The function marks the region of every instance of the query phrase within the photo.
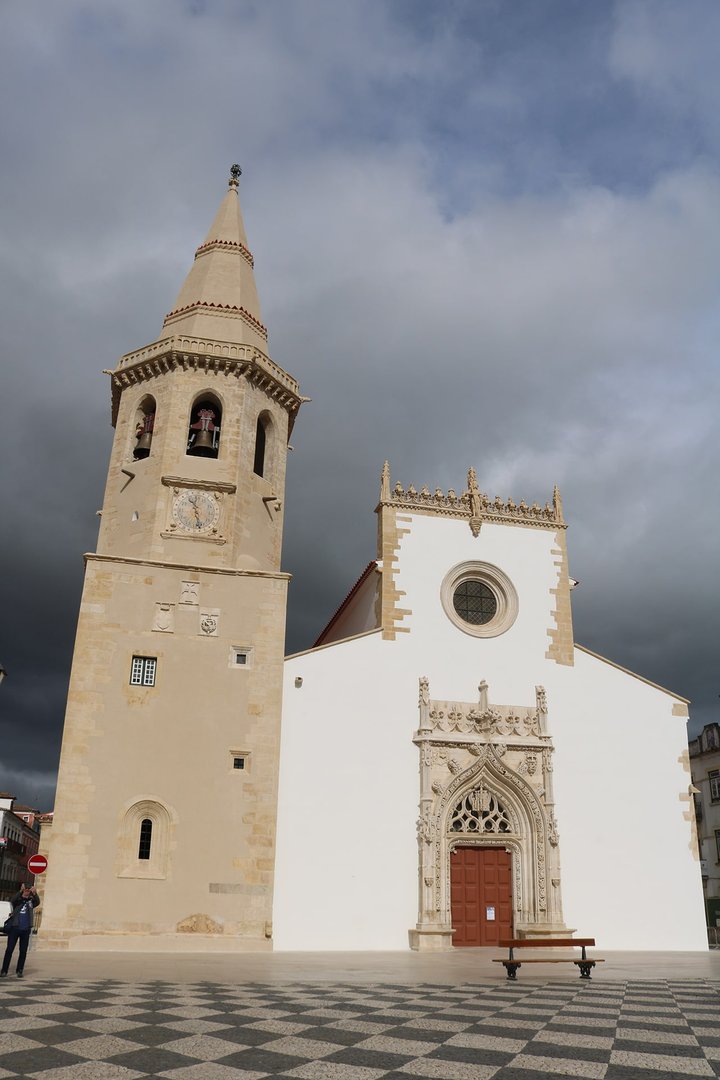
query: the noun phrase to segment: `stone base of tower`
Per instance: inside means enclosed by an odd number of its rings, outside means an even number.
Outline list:
[[[34,948],[38,951],[98,952],[127,952],[192,954],[201,953],[228,954],[272,951],[272,940],[235,937],[229,935],[168,933],[164,934],[100,934],[96,933],[80,934],[73,932],[62,933],[58,932],[44,934],[40,931]]]

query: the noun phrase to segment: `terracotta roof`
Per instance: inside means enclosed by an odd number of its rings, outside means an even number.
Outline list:
[[[347,595],[313,644],[313,648],[317,647],[323,643],[323,640],[348,606],[360,588],[374,569],[377,569],[377,560],[372,560],[364,570]]]

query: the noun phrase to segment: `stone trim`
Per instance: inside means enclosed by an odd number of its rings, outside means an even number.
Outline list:
[[[214,480],[209,480],[193,479],[176,476],[166,475],[161,477],[161,483],[166,486],[171,487],[179,487],[205,490],[213,492],[218,491],[223,493],[232,494],[236,493],[237,489],[237,485]]]
[[[195,253],[195,259],[207,253],[212,250],[220,250],[230,252],[237,252],[245,259],[252,268],[254,268],[254,259],[252,254],[248,248],[240,242],[236,242],[223,240],[213,240],[205,243],[198,248]]]
[[[254,577],[290,581],[292,577],[290,573],[243,569],[235,569],[170,561],[145,559],[126,556],[113,556],[96,553],[85,553],[83,557],[85,562],[103,562],[153,567],[160,569],[182,570],[199,573],[243,577]]]
[[[198,300],[181,308],[175,309],[166,315],[162,326],[164,326],[191,312],[203,311],[213,314],[237,314],[254,330],[262,337],[267,340],[268,333],[266,327],[248,311],[241,306],[216,303],[215,302]]]
[[[557,569],[557,580],[556,587],[550,589],[550,593],[555,597],[555,607],[551,613],[555,624],[546,630],[551,642],[544,656],[564,666],[574,666],[574,646],[566,538],[565,532],[558,531],[555,538],[556,547],[552,549],[552,554],[558,557],[553,561]]]
[[[320,651],[348,643],[373,635],[382,633],[382,627],[378,627],[369,630],[324,644],[306,649],[292,654],[288,654],[285,658],[286,661],[314,654]]]
[[[483,523],[521,525],[557,530],[566,528],[562,510],[562,503],[556,486],[554,490],[552,504],[548,503],[543,507],[536,503],[528,506],[523,499],[518,505],[509,497],[505,502],[497,496],[491,501],[487,495],[478,489],[474,469],[468,470],[468,488],[459,496],[452,487],[446,494],[438,486],[432,493],[426,484],[418,492],[412,484],[406,490],[398,481],[392,488],[390,482],[390,465],[386,462],[383,470],[379,508],[392,505],[399,509],[466,520],[472,529],[473,535],[477,536]]]
[[[398,625],[412,613],[411,609],[401,607],[399,601],[406,595],[404,591],[397,588],[397,580],[399,551],[403,536],[409,533],[410,529],[401,527],[400,522],[411,523],[412,518],[400,516],[393,507],[383,506],[379,514],[379,540],[378,569],[381,575],[380,588],[380,622],[383,640],[395,640],[398,633],[410,633],[410,627]]]
[[[576,643],[574,648],[618,670],[675,699],[676,702],[685,704],[685,712],[681,713],[676,713],[673,706],[673,715],[687,717],[688,713],[687,709],[692,699],[688,699],[652,681],[593,651],[586,647]]]

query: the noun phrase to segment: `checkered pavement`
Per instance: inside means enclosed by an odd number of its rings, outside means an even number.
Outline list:
[[[565,1077],[605,1080],[654,1080],[720,1076],[720,983],[705,981],[580,982],[577,978],[543,983],[484,981],[456,986],[434,984],[402,985],[309,982],[281,984],[220,985],[58,980],[30,976],[22,981],[11,976],[0,982],[0,1078],[31,1077],[40,1080],[128,1080],[153,1075],[178,1080],[260,1080],[265,1077],[302,1080],[487,1080],[530,1080]]]

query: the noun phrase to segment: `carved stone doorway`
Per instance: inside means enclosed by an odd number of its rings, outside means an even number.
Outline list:
[[[537,686],[535,706],[489,705],[487,683],[480,682],[478,703],[431,699],[427,678],[420,679],[420,725],[413,738],[419,752],[420,789],[418,834],[418,922],[409,933],[410,947],[423,950],[450,949],[457,941],[451,874],[461,848],[489,849],[506,853],[510,891],[510,928],[515,937],[567,937],[572,932],[564,925],[562,913],[558,830],[554,812],[552,742],[548,729],[546,692]],[[486,899],[485,907],[495,907],[496,923],[499,903]]]
[[[512,857],[510,852],[500,847],[462,846],[452,851],[450,857],[452,927],[454,931],[453,947],[497,947],[500,941],[512,937],[513,917],[512,888]]]

